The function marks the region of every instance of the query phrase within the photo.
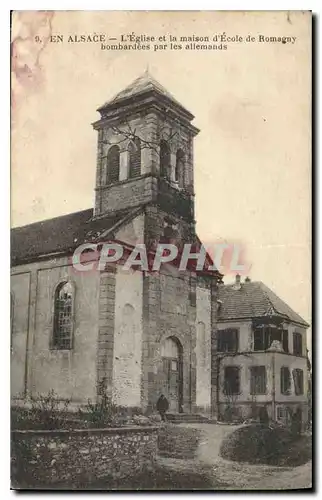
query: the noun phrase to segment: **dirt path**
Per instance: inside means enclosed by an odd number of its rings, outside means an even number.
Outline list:
[[[227,489],[231,490],[238,489],[250,489],[254,490],[259,489],[297,489],[310,488],[312,483],[312,462],[298,467],[289,467],[285,468],[262,465],[249,465],[225,460],[220,457],[219,452],[222,441],[226,436],[238,428],[240,426],[235,426],[212,424],[179,424],[182,426],[199,429],[203,433],[195,460],[184,460],[163,458],[159,460],[161,465],[183,471],[184,470],[207,471],[213,480],[215,489],[218,489],[218,484],[222,484],[222,489]]]

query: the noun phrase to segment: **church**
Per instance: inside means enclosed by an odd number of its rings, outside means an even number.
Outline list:
[[[216,404],[216,390],[211,374],[213,342],[218,308],[218,285],[223,281],[219,271],[197,271],[193,268],[181,270],[173,263],[164,264],[158,273],[134,268],[126,271],[117,263],[92,272],[77,272],[72,264],[72,255],[81,244],[115,241],[128,248],[143,244],[152,254],[159,243],[173,243],[179,248],[188,243],[196,247],[201,245],[195,230],[193,142],[199,131],[193,123],[194,116],[147,72],[98,109],[100,116],[93,126],[97,136],[95,207],[13,229],[11,236],[12,271],[11,282],[11,398],[21,402],[28,396],[36,397],[52,390],[62,399],[70,399],[75,407],[97,400],[104,393],[118,405],[153,411],[161,393],[166,394],[172,413],[210,413]]]

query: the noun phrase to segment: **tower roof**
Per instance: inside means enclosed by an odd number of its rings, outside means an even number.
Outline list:
[[[164,86],[159,83],[149,72],[148,68],[142,75],[138,77],[133,81],[126,87],[118,93],[111,99],[98,108],[98,111],[102,111],[106,108],[122,102],[120,101],[126,101],[132,98],[138,97],[151,92],[158,96],[166,98],[169,102],[169,100],[177,106],[184,110],[186,114],[190,115],[190,120],[194,117],[182,104],[173,97],[171,93],[166,90]]]

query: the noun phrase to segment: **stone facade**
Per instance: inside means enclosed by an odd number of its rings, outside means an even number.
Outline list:
[[[161,108],[152,111],[148,108],[143,108],[139,113],[129,107],[125,115],[121,114],[117,117],[106,118],[102,116],[101,120],[95,122],[94,127],[98,132],[95,215],[98,216],[103,213],[115,211],[130,206],[134,207],[147,202],[155,201],[157,193],[157,178],[160,173],[160,156],[159,145],[162,139],[166,140],[170,137],[174,138],[169,142],[172,168],[170,178],[174,181],[175,156],[178,149],[183,150],[185,157],[184,188],[193,195],[193,137],[198,131],[189,121],[172,117]],[[128,180],[129,164],[128,148],[130,140],[130,133],[135,129],[135,134],[141,138],[142,144],[142,159],[141,178]],[[107,184],[107,157],[109,148],[117,144],[120,149],[120,181],[113,185]]]
[[[158,427],[125,427],[123,428],[115,428],[83,430],[29,431],[12,431],[11,435],[12,449],[11,457],[13,486],[20,486],[14,484],[16,476],[19,483],[24,480],[34,487],[64,485],[69,488],[73,485],[77,486],[95,481],[100,478],[121,478],[132,477],[153,467],[157,451]]]
[[[144,206],[144,222],[143,233],[130,241],[125,234],[116,233],[116,238],[129,243],[145,242],[147,249],[153,249],[158,242],[170,241],[178,246],[196,241],[194,214],[193,159],[193,137],[199,132],[191,123],[192,115],[176,103],[164,91],[167,107],[159,95],[155,100],[148,92],[144,97],[140,89],[140,98],[135,97],[135,83],[129,87],[117,98],[98,109],[102,117],[93,125],[98,134],[98,144],[95,213],[96,217],[128,208]],[[123,292],[118,291],[118,280],[122,281],[122,274],[117,271],[115,311],[127,307],[133,318],[142,313],[142,324],[133,320],[132,328],[115,319],[113,364],[114,372],[113,386],[117,388],[119,402],[137,404],[148,410],[154,408],[161,391],[171,398],[171,376],[178,399],[170,403],[170,409],[189,412],[197,410],[196,393],[197,382],[203,389],[199,394],[198,406],[204,410],[211,411],[211,331],[215,315],[212,311],[211,296],[215,297],[216,279],[209,280],[202,294],[204,283],[198,281],[196,274],[188,271],[180,272],[173,266],[167,266],[158,274],[137,271],[124,278]],[[141,175],[129,179],[130,166],[129,146],[133,139],[131,134],[134,130],[141,143]],[[119,150],[119,182],[110,182],[108,175],[108,154],[116,144]],[[161,176],[161,141],[166,141],[169,148],[169,167],[167,180]],[[179,186],[176,177],[176,166],[178,150],[183,160],[183,174]],[[201,325],[207,341],[207,349],[197,341],[197,332]],[[141,90],[143,84],[154,85],[148,74],[136,82]],[[121,349],[121,336],[130,348],[131,356]],[[172,341],[173,352],[164,356],[165,344]],[[140,400],[129,396],[126,387],[136,394],[140,384]],[[136,353],[139,344],[141,351],[141,361]],[[132,287],[135,281],[133,293],[127,293]],[[139,380],[137,368],[141,369]],[[127,295],[131,299],[125,304]]]
[[[100,107],[100,120],[92,124],[98,135],[94,210],[88,220],[82,212],[75,218],[85,220],[79,232],[59,244],[47,245],[45,254],[38,243],[34,258],[29,260],[30,248],[24,254],[20,252],[12,270],[12,292],[14,296],[12,339],[12,397],[23,399],[27,394],[36,397],[53,389],[60,399],[70,399],[76,407],[107,393],[117,405],[134,407],[139,406],[148,411],[153,410],[162,391],[170,400],[170,410],[177,412],[211,411],[213,392],[211,388],[211,336],[216,320],[216,292],[219,273],[208,274],[205,278],[190,270],[179,271],[176,265],[164,265],[158,273],[139,270],[123,272],[120,265],[114,264],[100,271],[76,272],[71,264],[73,250],[83,242],[118,241],[128,248],[138,243],[145,243],[149,252],[153,252],[158,243],[171,242],[181,249],[185,242],[194,245],[199,241],[195,232],[193,162],[193,139],[199,130],[191,123],[193,116],[148,75],[144,75],[117,100]],[[53,338],[56,327],[55,313],[58,286],[65,283],[72,287],[72,339],[68,348],[53,346]],[[140,148],[137,152],[135,169],[131,171],[131,153],[138,143]],[[69,231],[73,231],[75,217],[71,215]],[[51,221],[48,221],[48,239],[52,238]],[[43,238],[39,224],[39,234],[34,224],[35,237]],[[56,227],[54,234],[67,231],[65,227]],[[28,231],[19,227],[24,241]],[[166,158],[161,154],[165,146]]]

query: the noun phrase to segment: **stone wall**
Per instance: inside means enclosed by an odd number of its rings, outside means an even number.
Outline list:
[[[209,412],[211,407],[211,332],[212,328],[211,321],[211,289],[205,287],[197,286],[196,289],[196,369],[196,404],[199,410]]]
[[[112,122],[104,118],[95,123],[94,127],[98,132],[96,180],[95,215],[121,209],[125,207],[134,206],[151,201],[156,185],[150,176],[148,181],[141,178],[129,179],[128,163],[129,127],[144,141],[141,151],[141,176],[159,174],[160,162],[160,154],[158,145],[162,139],[167,140],[172,136],[172,140],[168,141],[171,153],[172,177],[174,176],[177,149],[181,149],[184,153],[185,160],[184,177],[185,188],[191,192],[193,191],[193,137],[198,131],[185,119],[181,118],[178,126],[178,118],[170,117],[169,113],[165,114],[149,109],[142,109],[140,113],[129,110],[125,119],[124,115],[116,123],[114,115]],[[120,168],[119,183],[112,185],[106,184],[107,174],[107,159],[108,149],[116,143],[120,149]]]
[[[14,487],[27,483],[34,486],[48,486],[58,484],[70,487],[102,478],[121,478],[135,475],[152,467],[157,451],[157,443],[158,427],[125,427],[119,428],[93,429],[43,431],[12,431],[12,451],[11,455],[12,465],[12,482]]]
[[[157,180],[151,176],[143,175],[143,176],[127,180],[103,187],[99,189],[100,196],[99,200],[100,208],[102,213],[108,213],[139,206],[152,201],[156,197],[157,185]]]
[[[11,277],[11,394],[16,397],[23,394],[26,388],[27,353],[27,349],[29,322],[29,300],[31,289],[31,285],[32,273],[27,270]]]
[[[144,275],[144,298],[143,315],[144,321],[142,369],[143,373],[142,388],[142,406],[154,408],[157,400],[164,387],[164,373],[161,354],[162,343],[169,337],[175,338],[180,344],[182,348],[182,395],[183,411],[188,412],[193,411],[195,400],[195,390],[196,379],[195,366],[196,362],[194,349],[196,344],[195,327],[195,306],[189,301],[190,282],[188,273],[181,273],[170,267],[167,274],[165,268],[161,274]],[[180,290],[181,297],[176,293]],[[172,304],[172,311],[169,305]]]

